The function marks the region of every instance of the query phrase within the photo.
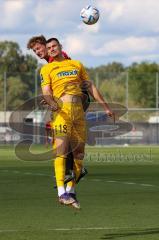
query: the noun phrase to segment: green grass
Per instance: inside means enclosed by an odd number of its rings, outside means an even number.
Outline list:
[[[77,186],[78,197],[82,207],[81,211],[76,211],[72,208],[59,205],[57,201],[56,190],[53,189],[54,181],[52,167],[52,161],[33,162],[18,160],[15,155],[13,147],[0,147],[0,239],[3,240],[65,240],[94,240],[103,239],[126,240],[159,240],[159,210],[158,206],[159,200],[159,148],[153,147],[99,148],[86,148],[86,165],[89,172],[88,176]],[[35,148],[35,153],[42,151],[42,147],[39,146]]]

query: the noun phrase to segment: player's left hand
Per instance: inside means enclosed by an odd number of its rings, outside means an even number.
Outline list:
[[[108,110],[107,108],[106,113],[109,117],[112,117],[114,124],[115,122],[115,113],[109,109]]]

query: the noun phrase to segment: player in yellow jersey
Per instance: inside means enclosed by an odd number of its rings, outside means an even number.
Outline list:
[[[62,55],[62,47],[57,38],[52,38],[48,40],[46,45],[49,55],[54,58],[54,62],[47,64],[41,68],[41,85],[43,94],[46,101],[51,107],[54,111],[54,115],[53,119],[54,129],[55,143],[57,148],[56,151],[56,157],[54,162],[56,179],[58,192],[59,200],[62,204],[68,205],[76,203],[80,207],[79,203],[76,198],[75,191],[75,181],[71,187],[71,191],[67,193],[64,185],[65,169],[65,161],[67,154],[69,150],[68,147],[70,143],[71,145],[74,157],[74,168],[76,179],[78,178],[80,173],[83,166],[84,151],[85,145],[86,135],[85,114],[83,110],[82,101],[81,102],[82,92],[81,87],[85,82],[88,86],[88,90],[95,100],[102,104],[104,109],[108,115],[113,116],[113,114],[108,105],[104,100],[102,96],[98,90],[95,86],[89,79],[88,75],[84,67],[81,62],[74,60],[69,60],[65,59]]]
[[[27,46],[28,49],[32,49],[35,54],[41,59],[45,59],[49,63],[54,61],[54,58],[48,55],[46,47],[46,38],[42,35],[38,36],[35,36],[29,39]],[[71,150],[67,156],[66,163],[66,168],[65,183],[69,182],[70,180],[74,179],[73,166],[73,155]],[[83,90],[83,95],[82,100],[84,111],[88,108],[90,100],[88,93],[88,92]],[[84,167],[79,177],[76,181],[76,183],[80,181],[79,180],[87,174],[87,171]],[[66,52],[62,51],[63,58],[70,59]],[[67,191],[69,189],[69,185],[71,185],[71,183],[68,184],[68,188]],[[50,131],[49,129],[48,131]],[[47,131],[45,132],[47,133]],[[47,134],[45,135],[47,136]]]

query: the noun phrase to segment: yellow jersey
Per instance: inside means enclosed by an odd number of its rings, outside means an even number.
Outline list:
[[[76,95],[82,95],[81,85],[83,80],[89,80],[88,74],[87,73],[84,67],[80,61],[75,60],[71,60],[65,59],[64,61],[58,62],[55,61],[47,64],[42,67],[40,72],[41,78],[41,87],[48,85],[50,85],[53,92],[53,96],[59,98],[65,93],[65,94]]]

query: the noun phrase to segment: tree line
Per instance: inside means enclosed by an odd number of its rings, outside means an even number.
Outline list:
[[[108,101],[114,101],[123,104],[128,103],[130,107],[141,107],[152,108],[156,107],[156,96],[157,92],[156,89],[158,86],[158,79],[159,65],[154,62],[145,62],[139,63],[133,63],[129,66],[125,66],[121,63],[117,62],[113,62],[108,64],[104,64],[100,66],[92,68],[87,68],[88,74],[89,72],[90,79],[94,81]],[[36,94],[40,92],[40,81],[38,71],[41,67],[38,62],[36,58],[31,55],[27,54],[23,54],[18,44],[18,43],[10,41],[2,41],[0,44],[0,110],[3,111],[5,106],[4,101],[5,93],[6,95],[6,110],[13,110],[23,103],[28,99],[35,96],[35,89],[37,88]],[[36,85],[36,79],[37,80],[37,87]]]

